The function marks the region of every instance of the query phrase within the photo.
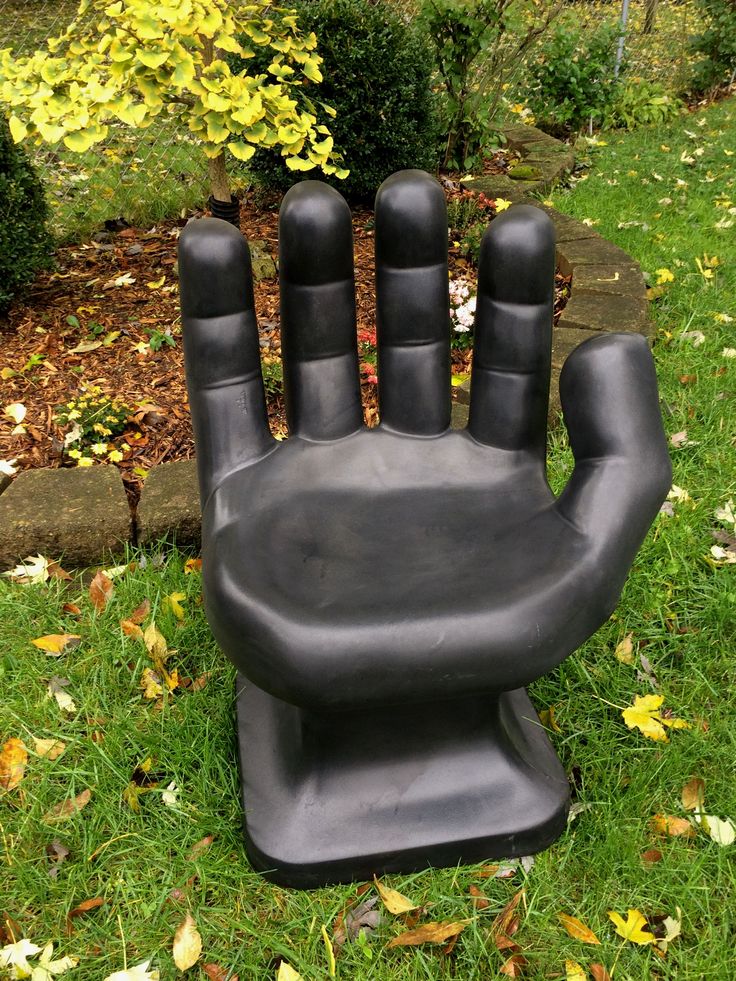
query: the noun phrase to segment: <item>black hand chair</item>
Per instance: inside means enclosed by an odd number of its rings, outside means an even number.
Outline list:
[[[576,466],[565,491],[555,499],[544,475],[555,255],[553,226],[542,210],[516,205],[495,219],[482,240],[469,422],[466,430],[451,430],[447,226],[444,196],[438,183],[422,171],[405,171],[388,178],[377,194],[375,228],[380,425],[370,430],[363,425],[357,353],[351,215],[340,193],[317,181],[300,182],[285,195],[280,216],[281,329],[288,440],[273,440],[267,421],[247,243],[234,227],[215,218],[191,222],[181,236],[179,253],[185,354],[203,512],[203,573],[206,614],[219,646],[238,668],[238,732],[248,854],[254,866],[282,884],[307,887],[395,871],[522,855],[546,848],[564,830],[569,784],[523,687],[558,665],[602,624],[614,609],[630,566],[671,482],[652,357],[644,337],[633,334],[606,335],[581,344],[565,364],[559,387]]]

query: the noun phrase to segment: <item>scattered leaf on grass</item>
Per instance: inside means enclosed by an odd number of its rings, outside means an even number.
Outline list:
[[[140,964],[126,970],[116,972],[108,976],[104,981],[159,981],[160,976],[159,971],[155,969],[151,971],[148,970],[150,961],[145,961]]]
[[[330,978],[334,978],[336,975],[336,963],[334,949],[325,925],[321,925],[321,934],[324,944],[328,962],[328,971]]]
[[[438,922],[426,923],[415,929],[406,931],[391,940],[387,946],[391,948],[399,946],[412,946],[427,943],[443,943],[462,932],[472,920],[466,919],[459,921],[442,923]]]
[[[655,944],[656,952],[663,956],[667,953],[669,945],[681,934],[681,925],[682,911],[678,906],[676,910],[677,917],[666,916],[658,919],[656,925],[650,923],[656,938]]]
[[[302,981],[302,976],[285,961],[281,961],[276,978],[276,981]]]
[[[361,934],[367,937],[379,926],[381,919],[381,912],[375,908],[379,898],[374,895],[345,913],[341,920],[335,927],[332,938],[333,946],[342,947],[348,939],[354,940]]]
[[[397,915],[417,909],[417,905],[397,891],[388,887],[383,885],[378,878],[374,878],[374,883],[387,910],[393,915]]]
[[[668,742],[668,737],[664,727],[675,729],[691,728],[690,724],[683,720],[671,717],[664,712],[659,711],[665,698],[661,695],[650,694],[645,696],[635,696],[633,706],[627,708],[622,711],[622,715],[626,724],[630,729],[637,728],[650,740]]]
[[[73,798],[67,799],[54,806],[43,816],[42,821],[45,823],[54,823],[70,819],[78,814],[87,804],[91,798],[92,793],[90,789],[86,789]]]
[[[146,699],[154,700],[163,696],[163,687],[161,678],[150,668],[146,667],[143,671],[139,683],[139,687],[141,688]]]
[[[202,558],[190,558],[185,561],[184,566],[184,573],[187,574],[197,573],[201,572],[202,562]]]
[[[721,846],[729,846],[733,844],[736,839],[736,827],[730,819],[721,819],[714,815],[707,815],[697,812],[695,816],[696,821],[709,835],[714,842]]]
[[[49,681],[47,687],[49,697],[53,696],[62,710],[71,714],[76,713],[77,707],[72,697],[64,690],[70,683],[69,679],[53,676]]]
[[[27,585],[39,584],[45,582],[49,577],[49,560],[41,555],[27,557],[18,565],[12,569],[2,573],[2,576],[8,578],[17,583]]]
[[[583,923],[578,919],[572,916],[562,913],[558,913],[557,916],[564,928],[570,936],[583,942],[589,944],[600,945],[600,941],[594,933]]]
[[[76,618],[81,617],[82,611],[80,607],[76,604],[68,602],[70,603],[64,603],[62,607],[62,611],[67,614]]]
[[[210,834],[201,839],[192,846],[186,856],[187,860],[193,861],[199,858],[207,852],[211,846],[214,840],[214,836]]]
[[[191,914],[187,914],[176,930],[173,943],[173,958],[176,966],[182,971],[186,971],[197,963],[202,951],[202,940]]]
[[[556,710],[554,705],[550,705],[547,709],[543,709],[538,712],[538,716],[541,724],[547,729],[556,733],[561,733],[562,731],[556,720],[555,715]]]
[[[66,745],[63,741],[54,739],[39,739],[34,737],[34,749],[37,755],[52,761],[57,759],[65,752]]]
[[[132,612],[127,619],[134,624],[139,625],[146,619],[150,612],[151,606],[150,602],[146,597]]]
[[[529,963],[522,953],[517,952],[512,955],[503,965],[499,970],[499,973],[513,978],[522,977],[524,970]]]
[[[104,611],[114,592],[114,586],[112,580],[102,571],[98,571],[89,586],[89,596],[96,610],[100,613]]]
[[[472,898],[472,902],[475,909],[482,910],[488,908],[490,901],[477,886],[471,885],[469,888],[469,893]]]
[[[10,737],[0,749],[0,789],[10,791],[16,788],[23,779],[28,758],[26,748],[23,742],[17,737]]]
[[[32,968],[27,959],[34,956],[42,949],[25,938],[9,944],[0,949],[0,967],[11,967],[13,971],[12,978],[27,978],[31,977]]]
[[[687,810],[691,810],[702,809],[704,798],[704,792],[705,788],[703,779],[695,776],[685,784],[682,790],[681,797],[683,807]]]
[[[68,651],[73,649],[81,643],[81,636],[70,634],[54,634],[47,635],[31,640],[31,643],[39,649],[52,656],[60,656]]]
[[[619,642],[614,652],[616,659],[627,665],[632,665],[635,661],[633,650],[633,634],[629,633]]]
[[[587,981],[587,974],[579,963],[568,959],[565,960],[565,977],[566,981]]]
[[[239,981],[238,975],[230,973],[229,970],[213,962],[202,964],[203,971],[211,981]]]
[[[54,840],[50,845],[47,845],[45,851],[50,863],[48,873],[51,878],[57,878],[61,866],[71,852],[63,845],[58,840]]]
[[[167,642],[156,626],[154,621],[144,630],[144,642],[150,656],[154,663],[165,664],[168,654]]]
[[[649,865],[654,864],[662,860],[663,856],[662,852],[656,848],[651,848],[642,853],[641,859],[644,863]]]
[[[518,946],[509,938],[515,934],[521,922],[515,912],[524,893],[523,888],[517,892],[496,917],[491,926],[491,931],[496,947],[500,950],[513,948]]]
[[[690,820],[685,818],[670,816],[662,814],[656,814],[650,819],[649,824],[651,828],[655,833],[672,837],[695,837],[695,830]]]
[[[145,638],[143,632],[140,626],[136,623],[130,620],[125,619],[120,621],[120,626],[123,632],[126,636],[130,636],[142,641]]]
[[[97,909],[106,902],[103,897],[97,897],[85,900],[71,910],[67,916],[66,925],[66,930],[68,936],[74,932],[73,919],[93,910]]]
[[[592,977],[593,977],[594,981],[611,981],[610,975],[606,968],[601,963],[593,963],[589,965]]]
[[[183,621],[185,617],[185,611],[181,604],[182,601],[186,601],[186,594],[182,592],[173,592],[164,598],[164,603],[168,609],[170,609],[178,621]]]
[[[654,935],[643,928],[647,925],[646,918],[638,909],[629,909],[626,920],[618,913],[614,911],[608,911],[608,915],[616,927],[615,932],[625,940],[635,944],[645,945],[654,943],[655,939]]]

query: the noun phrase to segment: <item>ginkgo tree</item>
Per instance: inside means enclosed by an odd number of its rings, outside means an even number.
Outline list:
[[[62,34],[47,41],[47,50],[16,58],[10,49],[0,50],[0,107],[6,110],[13,139],[63,145],[80,154],[108,137],[109,124],[118,122],[143,130],[160,117],[174,117],[193,137],[207,156],[211,196],[229,204],[231,196],[225,155],[247,162],[258,147],[279,147],[288,167],[296,172],[320,168],[324,173],[346,176],[327,126],[318,121],[318,108],[304,90],[305,84],[322,81],[314,33],[301,34],[294,12],[274,6],[266,0],[146,0],[81,0],[75,17]],[[231,52],[248,61],[263,49],[272,57],[265,73],[232,72],[222,53]],[[328,116],[335,116],[330,107],[319,104]]]

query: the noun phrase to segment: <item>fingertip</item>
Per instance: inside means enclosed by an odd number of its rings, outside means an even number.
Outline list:
[[[405,170],[393,174],[382,183],[376,195],[376,249],[377,261],[399,268],[426,266],[447,261],[447,214],[444,193],[439,183],[430,174],[420,170]]]
[[[279,220],[279,254],[282,279],[300,285],[317,285],[351,277],[353,273],[353,249],[351,212],[345,200],[337,190],[320,181],[310,180],[295,184],[285,195],[281,206]]]
[[[547,302],[553,290],[555,266],[555,227],[548,215],[534,205],[516,205],[495,217],[482,238],[479,267],[479,289],[501,302],[537,304]]]
[[[207,217],[190,221],[180,235],[178,245],[178,264],[182,312],[189,318],[222,316],[241,311],[252,304],[251,259],[246,239],[235,226],[220,219]]]

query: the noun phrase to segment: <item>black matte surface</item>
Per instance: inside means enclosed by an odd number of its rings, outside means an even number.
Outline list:
[[[560,393],[576,464],[564,494],[555,500],[545,478],[545,448],[554,276],[554,230],[547,216],[531,206],[514,206],[493,221],[481,249],[469,429],[449,432],[450,385],[447,226],[443,193],[433,178],[409,170],[384,181],[376,200],[376,261],[380,428],[365,429],[360,408],[350,214],[339,193],[315,181],[302,182],[285,195],[279,228],[284,371],[290,439],[278,444],[268,433],[247,248],[237,229],[213,218],[188,225],[180,239],[180,274],[186,362],[203,506],[203,573],[207,616],[221,648],[251,683],[239,700],[239,725],[249,851],[255,864],[286,884],[311,885],[370,873],[509,854],[515,832],[527,852],[546,847],[563,826],[566,792],[559,793],[559,768],[540,728],[526,741],[524,767],[514,764],[507,733],[525,730],[519,716],[530,709],[518,690],[551,669],[594,632],[612,611],[638,548],[669,487],[671,475],[651,353],[641,335],[605,335],[580,345],[563,368]],[[425,799],[421,832],[406,833],[374,805],[383,774],[388,792],[410,772],[430,774],[437,795]],[[392,717],[401,732],[411,716],[424,739],[386,740],[382,726]],[[342,830],[323,843],[315,816],[326,807]],[[345,743],[351,723],[360,719],[361,747],[337,756],[333,743]],[[458,756],[472,762],[460,787],[452,770]],[[519,782],[500,810],[498,788]],[[539,767],[540,787],[519,773]],[[477,722],[463,728],[463,705]],[[374,769],[373,745],[384,769]]]

